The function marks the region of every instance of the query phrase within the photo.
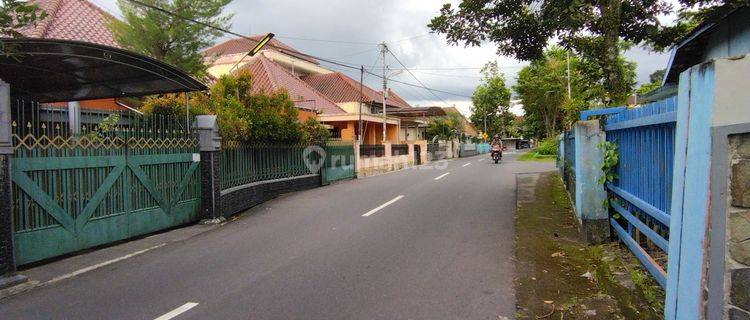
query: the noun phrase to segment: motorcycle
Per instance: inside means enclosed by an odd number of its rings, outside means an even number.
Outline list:
[[[493,145],[491,148],[491,157],[494,161],[495,165],[496,164],[502,159],[502,146],[498,145]]]

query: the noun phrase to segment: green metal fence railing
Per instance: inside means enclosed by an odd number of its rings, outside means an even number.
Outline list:
[[[308,145],[257,145],[241,143],[227,143],[222,148],[220,157],[221,185],[222,190],[254,182],[299,176],[313,173],[310,168],[315,167],[309,164],[319,162],[319,154],[315,152],[304,152]]]

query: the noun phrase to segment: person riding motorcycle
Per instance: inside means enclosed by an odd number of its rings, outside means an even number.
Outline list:
[[[500,135],[494,135],[493,139],[490,144],[491,148],[491,152],[490,155],[493,160],[494,160],[496,164],[502,157],[502,149],[503,151],[502,141],[499,136]]]
[[[502,147],[502,142],[499,136],[500,135],[496,135],[498,134],[494,135],[492,140],[490,144],[491,146],[498,145]]]

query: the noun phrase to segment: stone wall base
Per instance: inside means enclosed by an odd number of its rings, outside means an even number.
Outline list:
[[[319,174],[312,174],[303,176],[288,178],[264,181],[248,184],[221,191],[221,212],[222,216],[227,217],[238,213],[264,202],[277,197],[282,194],[296,191],[300,191],[320,187],[321,183]]]
[[[579,229],[581,234],[582,240],[589,244],[600,244],[605,243],[610,241],[610,225],[608,219],[596,219],[594,220],[582,220]]]

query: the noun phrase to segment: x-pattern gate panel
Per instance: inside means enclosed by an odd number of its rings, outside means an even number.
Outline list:
[[[45,110],[38,110],[29,117],[23,112],[16,113],[13,123],[15,153],[11,163],[16,258],[18,264],[24,264],[156,231],[196,220],[200,203],[199,164],[197,154],[197,139],[174,124],[173,118],[164,117],[116,119],[111,127],[83,127],[79,134],[69,134],[66,123],[55,122],[53,117],[43,117]]]

